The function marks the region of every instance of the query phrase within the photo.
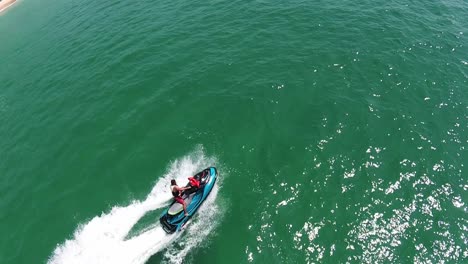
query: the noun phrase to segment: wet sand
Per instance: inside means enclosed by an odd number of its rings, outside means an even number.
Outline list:
[[[15,0],[2,0],[0,3],[0,13],[4,11],[9,7],[15,3],[17,1]]]

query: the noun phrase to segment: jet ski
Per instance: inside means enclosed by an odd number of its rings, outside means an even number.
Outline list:
[[[180,230],[197,210],[210,193],[216,181],[218,173],[215,167],[210,167],[192,176],[201,183],[198,188],[188,183],[186,187],[192,187],[182,192],[182,197],[187,205],[188,216],[185,216],[182,204],[173,201],[169,207],[164,211],[160,218],[161,225],[165,232],[170,234]]]

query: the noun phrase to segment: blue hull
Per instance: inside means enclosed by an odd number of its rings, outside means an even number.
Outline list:
[[[200,188],[196,189],[192,189],[187,191],[183,193],[182,197],[183,197],[187,205],[188,216],[185,216],[181,205],[173,201],[169,207],[164,211],[160,218],[160,222],[164,230],[168,233],[173,233],[180,230],[195,213],[209,194],[213,188],[218,175],[217,171],[215,167],[210,167],[196,174],[194,177],[200,181]]]

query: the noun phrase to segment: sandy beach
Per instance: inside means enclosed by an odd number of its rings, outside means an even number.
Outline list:
[[[0,13],[4,11],[9,7],[12,5],[17,1],[15,0],[4,0],[0,1]]]

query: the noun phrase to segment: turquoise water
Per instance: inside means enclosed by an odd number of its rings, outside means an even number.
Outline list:
[[[41,1],[23,0],[0,16],[0,235],[0,263],[388,263],[462,263],[468,260],[466,181],[468,46],[468,3],[464,1],[156,1]],[[171,199],[167,184],[172,177],[181,181],[205,167],[215,165],[221,174],[214,192],[181,234],[166,236],[158,225],[158,216]]]

